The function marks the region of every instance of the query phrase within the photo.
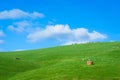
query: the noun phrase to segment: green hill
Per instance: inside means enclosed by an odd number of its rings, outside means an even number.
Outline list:
[[[24,51],[12,52],[1,52],[0,55],[0,80],[120,80],[120,42],[102,42],[100,43],[92,43],[82,44],[78,44],[67,46],[63,46],[50,48],[35,50]],[[87,61],[89,60],[92,60],[94,64],[95,65],[87,65]]]

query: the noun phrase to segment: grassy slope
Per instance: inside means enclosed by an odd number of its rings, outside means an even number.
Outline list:
[[[120,44],[119,42],[115,42],[113,43],[92,43],[77,45],[66,46],[50,48],[38,50],[25,51],[19,52],[12,52],[0,53],[0,80],[103,80],[120,80]],[[86,65],[86,61],[89,60],[89,59],[94,61],[94,65],[90,66]],[[16,60],[15,58],[17,57],[21,59],[20,60]]]

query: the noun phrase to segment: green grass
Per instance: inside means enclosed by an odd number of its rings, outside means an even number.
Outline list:
[[[35,50],[24,51],[14,52],[1,52],[0,55],[0,80],[120,80],[120,42],[103,42],[99,43],[95,43],[79,44],[67,46],[63,46],[50,48]],[[91,60],[95,63],[94,64],[89,66],[85,63],[89,60]],[[16,60],[16,58],[20,58],[20,60]]]

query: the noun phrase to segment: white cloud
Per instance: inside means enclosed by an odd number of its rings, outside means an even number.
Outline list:
[[[28,28],[31,28],[29,27],[33,24],[27,21],[22,21],[20,22],[15,22],[11,25],[8,26],[8,29],[12,31],[18,32],[21,33],[19,32],[24,32],[28,30]]]
[[[45,29],[35,31],[31,33],[27,36],[27,39],[31,42],[36,42],[41,40],[44,39],[55,38],[53,39],[61,41],[63,44],[69,44],[78,43],[82,43],[86,42],[99,40],[107,38],[106,37],[106,36],[96,31],[90,32],[89,33],[88,29],[82,28],[70,29],[69,25],[47,25]]]
[[[43,18],[44,16],[44,14],[37,12],[33,12],[31,13],[23,11],[19,9],[13,9],[11,10],[5,10],[1,12],[0,13],[0,19],[15,19],[28,18]]]
[[[50,25],[46,26],[46,29],[40,30],[34,31],[36,32],[31,33],[28,35],[28,39],[33,42],[39,41],[39,40],[53,37],[57,37],[59,34],[59,36],[63,34],[65,35],[66,34],[67,35],[70,31],[69,30],[69,26],[67,25],[63,26],[65,25],[61,25],[49,26]]]
[[[106,37],[106,36],[102,34],[101,34],[98,32],[94,31],[88,35],[90,35],[90,40],[101,39],[107,38]]]
[[[24,51],[24,49],[15,49],[17,50],[12,50],[15,51]]]
[[[44,17],[44,14],[38,12],[34,12],[30,14],[31,17],[35,18],[39,17],[37,18],[41,18]]]

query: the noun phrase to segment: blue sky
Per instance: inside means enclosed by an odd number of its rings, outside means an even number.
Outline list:
[[[100,41],[120,41],[120,0],[23,0],[25,1],[19,0],[3,0],[1,1],[0,2],[0,51],[11,51],[20,50],[35,49],[49,47],[79,43],[93,42]]]

